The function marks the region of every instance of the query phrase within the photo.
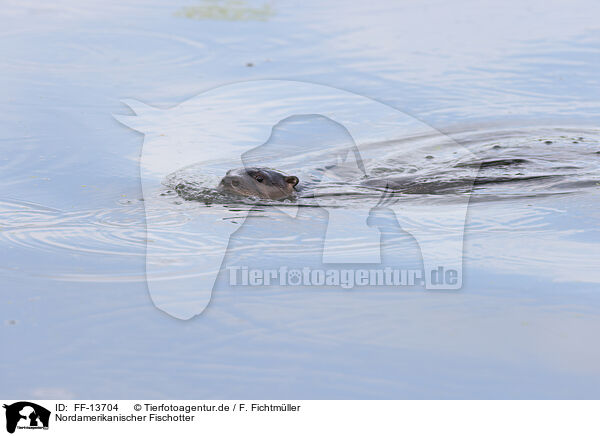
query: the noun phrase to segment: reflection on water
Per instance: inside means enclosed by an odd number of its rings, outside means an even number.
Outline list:
[[[177,14],[170,2],[31,2],[7,2],[0,12],[3,39],[0,43],[0,133],[0,272],[2,276],[0,340],[10,356],[29,356],[0,362],[0,383],[12,397],[99,398],[164,397],[413,398],[598,397],[600,357],[595,336],[600,326],[598,196],[600,154],[597,3],[581,0],[569,7],[533,1],[525,8],[511,0],[500,8],[468,3],[329,3],[198,2]],[[263,163],[295,174],[305,183],[296,200],[285,203],[221,197],[212,190],[225,168],[190,165],[171,174],[149,207],[142,199],[139,177],[140,136],[114,122],[111,113],[131,114],[118,101],[132,97],[166,109],[217,85],[264,78],[294,79],[323,84],[365,95],[405,111],[441,131],[473,153],[471,159],[456,159],[451,149],[435,150],[434,138],[407,135],[361,147],[365,173],[347,173],[341,181],[322,179],[332,162],[318,154],[347,141],[334,126],[305,119],[289,120],[272,139],[286,155],[272,155],[268,142],[242,158],[244,163]],[[465,243],[465,281],[462,291],[434,292],[418,289],[326,289],[229,286],[227,266],[319,265],[328,216],[320,206],[350,210],[379,201],[389,179],[398,201],[430,208],[423,222],[444,228],[443,207],[456,197],[471,192]],[[188,323],[168,318],[151,306],[145,281],[146,219],[160,225],[155,236],[171,265],[158,280],[187,274],[185,254],[211,250],[211,239],[190,239],[188,225],[206,209],[240,225],[245,219],[272,228],[269,236],[259,240],[249,224],[233,236],[209,309]],[[413,266],[421,262],[418,244],[383,206],[369,215],[369,224],[382,232],[381,264]],[[477,175],[471,190],[460,185],[474,171]],[[22,379],[23,372],[39,374],[35,382]],[[369,253],[380,248],[361,244],[357,249]],[[29,353],[33,342],[39,354]]]

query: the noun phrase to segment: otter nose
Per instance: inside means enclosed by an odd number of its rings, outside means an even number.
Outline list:
[[[238,177],[236,176],[226,176],[222,179],[221,184],[228,185],[230,185],[234,187],[238,187],[240,185],[240,181]]]

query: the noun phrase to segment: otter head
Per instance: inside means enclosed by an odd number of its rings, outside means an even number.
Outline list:
[[[276,200],[284,199],[293,195],[295,191],[294,187],[298,184],[299,180],[296,176],[288,176],[278,171],[266,168],[250,167],[252,168],[237,168],[228,171],[219,184],[219,190],[244,196],[251,196]]]

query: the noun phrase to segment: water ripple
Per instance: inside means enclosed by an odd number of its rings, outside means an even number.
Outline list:
[[[242,222],[249,211],[253,210],[253,219],[297,220],[295,234],[276,233],[270,238],[252,242],[254,252],[276,252],[279,256],[319,258],[322,247],[318,235],[311,236],[310,230],[322,219],[316,214],[300,214],[295,218],[267,213],[273,209],[300,206],[311,208],[325,204],[351,210],[381,196],[381,189],[354,182],[331,184],[325,194],[285,203],[223,197],[212,189],[216,177],[202,176],[194,180],[194,171],[189,168],[173,179],[179,184],[189,182],[183,199],[182,190],[167,186],[156,195],[151,207],[143,201],[117,203],[114,207],[95,210],[64,211],[39,204],[7,198],[0,199],[0,245],[6,246],[14,256],[82,256],[105,259],[97,271],[87,263],[87,271],[79,271],[64,265],[51,271],[36,270],[31,273],[65,281],[134,282],[145,280],[141,270],[146,248],[146,220],[152,220],[157,230],[152,235],[154,245],[164,249],[165,261],[173,267],[164,274],[176,276],[187,273],[190,256],[213,250],[213,234],[198,239],[193,225],[195,217],[208,211],[221,219]],[[404,225],[427,225],[438,230],[436,234],[451,233],[439,211],[440,204],[459,195],[455,190],[467,168],[480,167],[471,195],[475,213],[466,227],[473,240],[484,241],[516,232],[522,240],[529,238],[555,248],[575,235],[572,231],[554,232],[549,224],[564,213],[542,203],[547,196],[583,196],[597,193],[600,180],[600,133],[595,129],[535,128],[523,129],[456,130],[448,133],[473,153],[469,159],[456,162],[443,153],[410,161],[408,166],[393,152],[413,145],[416,151],[422,138],[412,138],[407,141],[376,144],[365,149],[367,176],[371,172],[378,178],[418,175],[410,184],[398,186],[398,199],[431,208],[431,216],[424,216],[419,223],[404,221]],[[546,253],[525,251],[503,255],[489,252],[475,244],[468,250],[471,262],[499,261],[506,268],[539,268],[548,261]],[[588,258],[583,255],[568,263],[583,269],[589,280],[595,279]],[[378,247],[351,240],[358,251],[375,251]],[[232,244],[230,251],[234,256],[245,256],[244,245]],[[589,247],[585,241],[569,241],[573,245],[582,245],[582,254]],[[119,266],[105,273],[107,259]],[[239,241],[252,240],[251,233],[238,235]],[[297,241],[300,227],[304,229],[302,244]],[[370,225],[379,225],[375,214]],[[486,203],[484,210],[475,206],[479,203]],[[393,253],[402,249],[390,245]],[[314,170],[298,168],[309,174]],[[14,273],[9,265],[2,268]],[[31,269],[39,265],[31,262]]]

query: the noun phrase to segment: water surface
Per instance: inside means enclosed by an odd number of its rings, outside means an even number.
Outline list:
[[[0,105],[0,180],[1,340],[5,354],[0,363],[0,384],[6,397],[33,398],[598,398],[600,355],[595,342],[600,327],[598,197],[600,151],[599,8],[594,2],[509,1],[494,6],[472,2],[298,2],[224,2],[216,13],[209,2],[55,2],[7,2],[0,11]],[[226,270],[229,265],[318,265],[328,215],[308,197],[289,204],[288,210],[305,201],[295,216],[274,213],[274,204],[223,201],[210,190],[224,169],[215,164],[213,173],[190,165],[155,192],[160,207],[146,210],[138,165],[144,137],[116,122],[112,114],[132,115],[120,101],[131,97],[165,110],[216,86],[257,79],[297,80],[330,86],[373,98],[414,117],[467,149],[474,158],[461,161],[441,153],[420,153],[429,138],[408,136],[369,145],[363,155],[367,177],[416,176],[415,182],[399,190],[400,199],[431,209],[426,221],[443,226],[443,208],[465,192],[459,182],[475,171],[464,243],[464,286],[460,291],[438,292],[421,289],[229,287]],[[206,208],[206,200],[233,218],[269,224],[273,232],[267,242],[258,243],[252,226],[244,226],[234,238],[207,311],[188,322],[172,318],[152,306],[145,281],[146,214],[161,224],[170,260],[180,261],[191,244],[184,225]],[[350,142],[338,126],[323,118],[288,119],[270,141],[300,151],[271,159],[269,143],[244,157],[251,162],[266,159],[307,181],[318,178],[327,162],[315,152]],[[382,234],[382,265],[420,266],[419,250],[414,240],[383,209],[370,218]],[[362,184],[364,173],[333,184],[317,203],[348,210],[379,199],[382,190]],[[174,189],[180,182],[188,183],[186,196]],[[367,255],[379,246],[358,246]],[[195,248],[210,250],[210,241]]]

